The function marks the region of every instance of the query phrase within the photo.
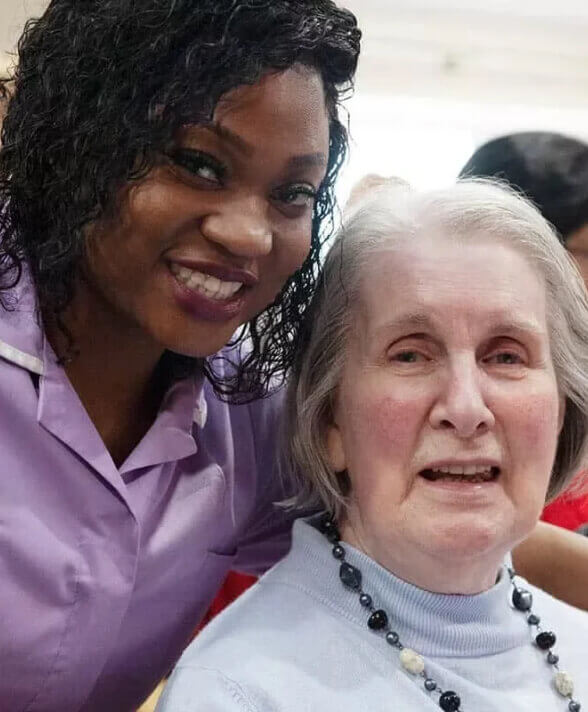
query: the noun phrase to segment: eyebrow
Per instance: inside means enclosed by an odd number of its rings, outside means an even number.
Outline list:
[[[503,334],[507,335],[521,333],[526,333],[537,336],[541,336],[547,333],[538,323],[532,320],[518,319],[508,319],[497,322],[491,329],[491,333],[498,335]]]
[[[202,126],[232,145],[240,152],[249,158],[254,152],[253,146],[237,133],[217,122],[208,122]],[[321,152],[314,153],[295,155],[289,158],[287,165],[287,169],[292,170],[317,167],[324,168],[327,166],[327,156]]]
[[[433,325],[429,316],[425,313],[417,312],[400,316],[390,321],[377,325],[372,331],[376,333],[389,331],[422,330],[432,329]]]
[[[315,153],[304,154],[293,156],[288,160],[288,167],[292,169],[300,169],[316,167],[325,168],[327,165],[327,158],[325,154],[320,152]]]
[[[509,317],[505,318],[503,314],[495,315],[489,314],[486,318],[489,328],[489,332],[492,336],[505,335],[512,335],[524,333],[540,336],[546,333],[536,321]],[[416,312],[404,315],[383,324],[377,325],[373,332],[378,333],[389,331],[420,331],[435,330],[435,326],[429,315],[423,312]]]
[[[244,139],[238,134],[234,132],[230,129],[216,122],[209,122],[202,125],[203,128],[215,134],[220,138],[231,144],[242,153],[248,156],[253,155],[253,147]]]

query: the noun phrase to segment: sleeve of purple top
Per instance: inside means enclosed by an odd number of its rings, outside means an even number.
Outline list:
[[[295,486],[293,482],[288,482],[278,471],[278,461],[280,442],[280,419],[285,392],[285,388],[268,398],[253,402],[247,406],[250,412],[257,463],[256,506],[248,527],[239,543],[237,557],[233,565],[233,569],[256,575],[262,574],[286,554],[290,547],[291,531],[294,520],[301,516],[307,516],[309,512],[286,510],[275,503],[295,494]]]

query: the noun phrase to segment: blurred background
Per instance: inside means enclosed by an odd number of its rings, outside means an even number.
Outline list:
[[[475,148],[489,138],[518,130],[556,130],[588,141],[588,1],[579,0],[494,0],[490,3],[479,0],[339,0],[356,14],[365,35],[355,97],[347,104],[351,118],[352,153],[340,185],[340,198],[345,199],[352,184],[367,172],[401,176],[417,186],[431,187],[450,182]],[[13,61],[11,54],[26,18],[40,14],[48,0],[2,0],[0,7],[0,46],[4,51],[0,58],[3,68]]]
[[[479,0],[348,0],[344,4],[357,15],[365,35],[355,97],[349,102],[354,149],[341,188],[345,193],[357,178],[367,172],[399,175],[420,187],[433,187],[451,181],[476,147],[493,136],[520,130],[554,130],[588,140],[588,2],[580,0],[495,0],[490,3]]]

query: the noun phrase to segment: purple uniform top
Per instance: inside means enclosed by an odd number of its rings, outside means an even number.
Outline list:
[[[208,384],[198,377],[175,383],[166,395],[155,422],[121,467],[116,467],[37,323],[31,286],[21,279],[12,312],[0,308],[0,711],[5,712],[127,712],[134,710],[175,663],[230,567],[259,574],[282,556],[289,546],[290,520],[271,504],[281,497],[274,462],[277,397],[242,406],[230,406],[217,400]]]

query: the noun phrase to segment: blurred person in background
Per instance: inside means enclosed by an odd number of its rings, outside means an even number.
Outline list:
[[[506,181],[532,201],[555,229],[560,239],[576,261],[584,279],[588,283],[588,145],[574,138],[552,132],[530,131],[502,136],[489,141],[478,148],[460,171],[460,176],[493,177]],[[588,495],[576,496],[572,491],[545,507],[542,517],[545,521],[585,533],[588,522]]]

